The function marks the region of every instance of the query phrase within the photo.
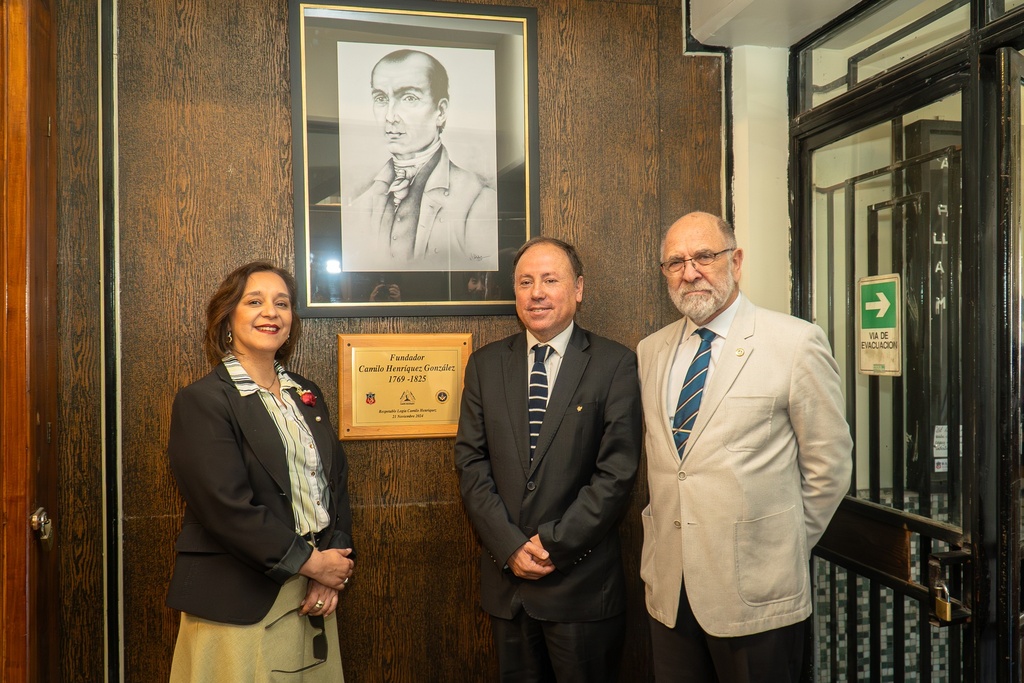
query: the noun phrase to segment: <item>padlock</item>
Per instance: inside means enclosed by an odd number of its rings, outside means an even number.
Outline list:
[[[946,622],[952,622],[952,605],[948,589],[945,584],[941,583],[937,585],[937,594],[935,600],[935,613],[939,620]]]

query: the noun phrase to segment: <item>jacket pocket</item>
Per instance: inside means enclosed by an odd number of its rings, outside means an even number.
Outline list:
[[[651,506],[649,505],[641,512],[642,530],[643,534],[642,543],[642,552],[640,568],[640,576],[642,581],[646,584],[651,585],[654,581],[655,569],[656,539],[653,518],[651,514]]]
[[[218,554],[226,552],[223,546],[216,540],[199,524],[192,523],[183,525],[175,544],[175,551],[186,553],[207,553]]]
[[[772,433],[774,407],[776,399],[771,396],[727,397],[723,403],[724,413],[732,427],[724,439],[727,450],[734,452],[754,451],[764,447]]]
[[[739,594],[742,600],[749,605],[755,606],[795,599],[805,590],[808,579],[808,573],[802,510],[793,505],[786,510],[756,520],[735,522],[735,566]]]

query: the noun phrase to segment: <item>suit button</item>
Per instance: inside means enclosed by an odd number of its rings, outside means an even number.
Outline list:
[[[534,481],[529,481],[526,486],[527,490],[532,491],[536,490],[536,485]]]
[[[677,476],[680,481],[684,480],[688,477],[684,471],[680,471]]]
[[[681,527],[681,522],[677,520],[673,522],[675,528],[680,529]]]

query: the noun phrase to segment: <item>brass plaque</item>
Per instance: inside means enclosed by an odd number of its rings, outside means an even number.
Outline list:
[[[472,346],[472,334],[412,334],[338,335],[338,352],[340,411],[339,438],[344,440],[402,438],[451,437],[456,435],[465,369]]]

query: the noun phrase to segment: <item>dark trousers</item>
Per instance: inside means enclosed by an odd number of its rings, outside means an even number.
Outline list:
[[[670,628],[650,617],[655,679],[656,683],[799,683],[808,620],[789,626],[751,635],[729,638],[714,637],[705,633],[694,616],[683,585],[675,628]]]
[[[522,610],[512,619],[490,617],[499,660],[500,680],[504,683],[612,683],[617,682],[625,629],[625,614],[603,620],[588,622],[556,622],[536,620]]]

